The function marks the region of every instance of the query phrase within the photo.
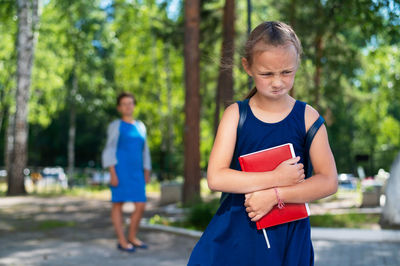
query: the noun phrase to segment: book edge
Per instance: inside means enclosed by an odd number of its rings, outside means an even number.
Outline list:
[[[292,143],[286,143],[281,145],[280,145],[265,149],[254,152],[239,156],[239,158],[241,157],[245,157],[255,154],[269,150],[270,150],[282,147],[283,146],[289,145],[290,150],[292,155],[292,158],[295,158],[295,155],[293,145]]]

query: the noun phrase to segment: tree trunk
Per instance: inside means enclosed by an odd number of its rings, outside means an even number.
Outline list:
[[[70,94],[69,100],[70,104],[69,108],[70,108],[69,120],[68,143],[68,168],[67,172],[69,179],[73,179],[74,172],[75,158],[75,149],[76,127],[76,108],[75,99],[78,89],[78,83],[75,71],[73,72],[72,83],[72,88]]]
[[[2,107],[0,113],[0,135],[3,128],[3,122],[4,118],[7,114],[7,109],[4,107]]]
[[[216,134],[218,126],[220,115],[220,105],[222,102],[225,108],[232,102],[233,96],[233,74],[232,74],[234,51],[234,39],[235,31],[234,27],[235,15],[235,0],[226,0],[225,2],[223,22],[223,39],[221,53],[222,54],[221,58],[218,81],[217,88],[216,106],[215,110],[214,131]]]
[[[296,14],[297,4],[297,0],[291,0],[290,4],[289,19],[290,26],[295,30],[296,26]]]
[[[320,112],[320,99],[321,77],[322,68],[323,46],[323,38],[324,26],[324,22],[317,22],[316,34],[314,39],[315,59],[315,63],[314,86],[314,101],[313,106]],[[321,2],[317,0],[315,2],[315,17],[323,20],[323,8]]]
[[[252,5],[251,0],[247,0],[247,35],[249,36],[251,32],[252,28],[251,18],[252,10]],[[253,84],[252,79],[252,77],[248,76],[248,91],[250,92],[252,88]]]
[[[173,133],[172,129],[173,121],[172,116],[173,118],[172,101],[172,96],[171,91],[172,93],[171,70],[170,56],[169,54],[170,48],[168,44],[164,44],[164,49],[165,69],[166,75],[167,99],[167,108],[168,112],[167,117],[167,133],[165,145],[166,145],[166,153],[165,151],[166,156],[165,165],[164,167],[166,171],[166,176],[169,181],[171,178],[171,154],[172,150],[171,149],[173,137]]]
[[[28,127],[27,116],[28,118],[28,105],[30,94],[31,73],[33,60],[35,39],[34,36],[34,30],[37,24],[38,18],[38,0],[18,0],[18,25],[17,48],[18,57],[17,58],[17,80],[16,103],[14,141],[13,150],[11,154],[10,170],[8,174],[8,195],[15,195],[26,194],[24,183],[24,170],[27,164],[27,149]]]
[[[380,222],[383,227],[400,229],[400,152],[392,165],[389,179],[387,181],[385,195],[386,193],[386,198],[385,205],[383,208]]]
[[[319,106],[320,96],[321,79],[322,67],[323,45],[322,38],[322,34],[317,33],[314,44],[315,46],[315,64],[314,85],[314,105],[318,111],[319,110],[320,110]]]
[[[252,28],[251,23],[252,25],[251,21],[252,7],[252,5],[251,0],[247,0],[247,34],[250,35]]]
[[[8,110],[8,106],[5,102],[5,88],[3,88],[0,93],[0,127],[0,135],[3,128],[3,125],[4,117],[8,116],[7,115]]]
[[[7,170],[8,175],[7,176],[7,182],[9,185],[10,181],[10,174],[9,174],[11,171],[10,167],[10,163],[12,159],[12,156],[14,144],[14,128],[15,130],[14,124],[15,114],[11,111],[11,107],[9,110],[8,108],[8,118],[7,129],[5,135],[5,147],[4,154],[5,162],[4,160],[6,170]]]
[[[289,17],[290,25],[295,31],[296,25],[296,18],[297,0],[291,0],[290,4]],[[290,91],[290,96],[295,97],[295,88],[293,85],[293,87]]]
[[[185,117],[184,140],[184,178],[183,199],[184,203],[191,202],[200,196],[200,180],[201,176],[200,171],[199,130],[200,112],[200,96],[199,91],[200,85],[199,72],[199,60],[200,56],[199,45],[200,2],[200,0],[185,0],[185,19],[184,42],[185,83]]]

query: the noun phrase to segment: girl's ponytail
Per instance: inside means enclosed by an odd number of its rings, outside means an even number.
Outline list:
[[[253,87],[250,92],[246,95],[245,99],[249,99],[256,94],[257,90],[257,88],[255,87]]]

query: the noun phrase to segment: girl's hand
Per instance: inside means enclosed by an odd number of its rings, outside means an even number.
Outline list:
[[[277,201],[274,189],[262,190],[246,194],[245,195],[245,201],[244,206],[246,207],[246,211],[251,221],[255,222],[259,220],[271,210],[277,203]]]
[[[300,159],[299,155],[298,157],[287,160],[283,162],[274,170],[275,174],[277,177],[277,185],[278,187],[283,186],[289,186],[294,185],[303,181],[304,181],[305,176],[304,171],[304,165],[300,163],[297,163]]]
[[[118,178],[116,174],[117,173],[110,173],[111,177],[110,182],[110,186],[116,187],[117,185],[118,187],[119,182]]]

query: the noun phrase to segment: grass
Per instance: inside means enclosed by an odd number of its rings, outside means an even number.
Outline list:
[[[378,214],[366,214],[350,213],[348,214],[333,215],[331,214],[319,215],[315,215],[310,217],[310,222],[312,227],[341,228],[371,229],[372,229],[379,223],[380,215]],[[192,214],[190,214],[182,221],[170,221],[168,218],[156,215],[151,218],[149,222],[153,224],[160,224],[168,226],[174,226],[197,230],[204,231],[211,219],[213,215],[208,211],[211,210],[204,207],[197,207],[197,211],[192,209]],[[200,212],[198,209],[202,209]]]
[[[379,224],[380,214],[375,214],[353,213],[349,213],[347,214],[337,214],[311,215],[310,220],[311,226],[316,227],[342,228],[355,228],[370,229],[374,227],[375,225]]]
[[[0,182],[0,196],[5,196],[7,191],[7,183],[5,182]]]
[[[111,198],[111,193],[108,185],[96,185],[78,186],[66,189],[61,188],[59,185],[50,185],[44,188],[30,187],[26,187],[28,195],[32,195],[40,197],[45,197],[72,196],[89,198],[102,199],[107,200]],[[160,192],[160,183],[157,181],[153,181],[146,185],[146,191],[151,192]],[[7,182],[0,182],[0,197],[6,196],[7,188]]]
[[[45,220],[38,223],[36,229],[39,230],[49,230],[64,227],[74,227],[76,224],[77,223],[73,221],[69,221],[51,220]]]
[[[153,224],[160,224],[170,226],[176,226],[203,231],[211,220],[219,206],[219,199],[215,199],[208,202],[199,202],[187,208],[185,216],[182,221],[173,221],[166,217],[156,215],[151,218],[149,222]],[[311,226],[316,227],[341,228],[351,228],[370,229],[374,228],[379,224],[380,214],[350,213],[345,214],[335,214],[313,215],[310,218]]]

